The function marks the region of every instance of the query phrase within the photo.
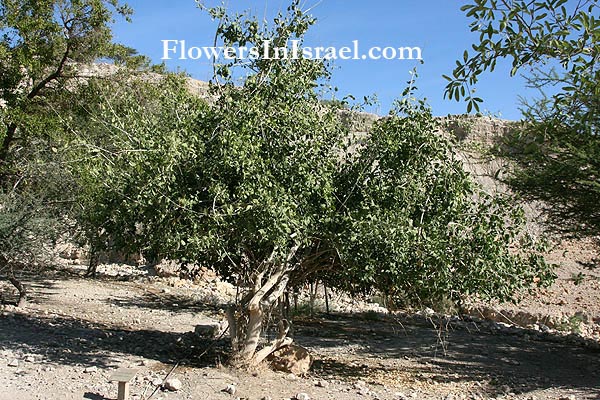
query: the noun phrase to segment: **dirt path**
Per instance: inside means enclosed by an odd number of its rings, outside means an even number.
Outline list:
[[[202,287],[146,278],[108,277],[95,281],[81,279],[78,274],[58,272],[43,280],[30,280],[33,301],[25,311],[7,307],[0,313],[0,400],[49,399],[116,399],[116,385],[107,379],[117,367],[131,367],[140,370],[132,386],[133,399],[145,399],[176,362],[181,363],[172,376],[182,381],[183,387],[175,392],[158,391],[151,399],[288,399],[305,392],[313,399],[550,399],[600,399],[600,352],[564,342],[547,334],[519,329],[506,329],[494,324],[456,321],[438,330],[428,318],[418,316],[338,315],[323,319],[298,318],[294,323],[295,340],[315,353],[316,359],[311,376],[299,377],[266,371],[256,375],[230,370],[220,365],[226,356],[226,341],[219,342],[206,354],[202,354],[212,342],[199,340],[193,333],[195,325],[215,321],[222,314],[219,291],[208,284]],[[233,396],[222,391],[230,383],[238,389]]]

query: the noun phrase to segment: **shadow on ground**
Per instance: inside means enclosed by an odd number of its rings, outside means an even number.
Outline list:
[[[11,314],[0,317],[0,348],[16,350],[24,354],[40,354],[49,362],[65,365],[108,367],[118,367],[120,362],[118,358],[119,354],[127,354],[167,363],[179,362],[183,365],[205,366],[214,365],[215,356],[224,359],[227,344],[223,341],[217,342],[201,339],[192,333],[179,333],[154,330],[135,330],[121,329],[74,318],[51,316],[32,316],[21,314]]]
[[[411,384],[421,381],[430,382],[485,382],[489,393],[501,393],[502,386],[507,385],[515,392],[526,392],[538,389],[559,388],[571,388],[585,391],[600,398],[600,353],[584,347],[527,337],[524,330],[522,335],[497,334],[473,324],[471,330],[446,328],[441,330],[425,319],[390,317],[367,318],[356,315],[333,315],[322,318],[296,318],[294,329],[296,342],[314,351],[317,356],[313,372],[320,376],[335,376],[368,381],[370,376],[396,376],[396,382]],[[112,323],[103,324],[89,320],[51,314],[15,313],[6,312],[0,315],[0,349],[8,349],[19,354],[40,354],[46,361],[62,365],[109,367],[119,367],[122,354],[172,364],[177,362],[194,367],[214,366],[217,360],[226,360],[229,348],[226,340],[216,342],[201,339],[192,333],[165,332],[158,329],[124,328]],[[111,303],[123,307],[146,307],[152,309],[172,308],[176,310],[206,314],[221,306],[208,304],[170,294],[157,294],[148,290],[134,290],[131,284],[132,293],[127,297],[113,299]],[[52,289],[53,282],[49,280],[33,280],[30,285],[40,285],[36,291],[36,301],[44,302],[43,291]]]
[[[134,298],[126,296],[116,297],[109,299],[105,302],[124,308],[144,308],[152,310],[166,310],[174,312],[183,311],[199,313],[206,315],[215,315],[225,310],[225,305],[218,303],[215,298],[200,297],[196,297],[188,295],[158,293],[150,291],[146,291],[135,296]]]
[[[503,386],[508,386],[517,394],[539,389],[558,388],[570,388],[584,390],[600,398],[600,352],[583,347],[532,339],[525,335],[496,334],[480,331],[448,328],[441,330],[425,324],[417,325],[408,321],[371,321],[348,317],[339,317],[334,320],[324,320],[298,321],[296,328],[297,341],[323,356],[315,364],[316,373],[327,375],[337,375],[353,379],[366,379],[370,376],[395,375],[399,370],[408,381],[463,382],[488,382],[488,390],[500,395]],[[350,356],[338,357],[343,353],[350,353]]]

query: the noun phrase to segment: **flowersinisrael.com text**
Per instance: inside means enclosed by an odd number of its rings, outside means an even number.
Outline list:
[[[336,47],[315,47],[301,46],[300,40],[291,40],[288,47],[275,47],[271,41],[265,41],[262,46],[256,47],[188,46],[185,40],[162,40],[163,46],[163,60],[177,59],[182,60],[198,60],[203,59],[207,60],[223,58],[232,60],[257,59],[300,59],[298,58],[322,60],[422,60],[422,51],[420,47],[394,47],[390,46],[384,47],[374,46],[362,53],[358,40],[352,41],[352,46]]]

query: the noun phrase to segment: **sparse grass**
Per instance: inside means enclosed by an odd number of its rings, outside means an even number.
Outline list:
[[[571,280],[573,281],[575,285],[578,285],[582,283],[585,279],[586,275],[581,272],[576,273],[578,274],[573,273],[571,276]]]
[[[563,322],[556,326],[556,329],[560,331],[566,332],[581,333],[581,324],[583,320],[582,316],[578,315],[574,315],[562,321]]]

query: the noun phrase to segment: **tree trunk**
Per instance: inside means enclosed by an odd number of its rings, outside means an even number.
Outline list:
[[[97,273],[97,268],[99,264],[99,262],[100,252],[94,247],[96,246],[92,246],[90,247],[89,256],[89,262],[88,267],[84,276],[87,277],[95,277]]]
[[[17,126],[14,122],[8,125],[6,130],[6,134],[3,140],[2,144],[0,148],[0,163],[4,163],[8,157],[9,150],[12,143],[16,134]]]
[[[273,352],[284,346],[291,344],[292,339],[286,337],[289,329],[289,323],[283,319],[280,323],[278,337],[270,344],[258,350],[264,323],[265,316],[271,311],[273,306],[284,293],[289,281],[291,269],[289,265],[299,247],[293,247],[290,251],[285,262],[278,266],[273,266],[274,270],[269,268],[260,272],[257,272],[253,279],[253,287],[249,288],[249,292],[240,303],[237,308],[237,313],[232,310],[228,311],[228,318],[230,322],[230,332],[234,354],[231,362],[240,366],[255,366],[259,364]],[[265,276],[266,271],[272,271],[269,275]]]
[[[262,330],[263,318],[264,314],[260,306],[256,307],[248,307],[248,322],[246,328],[245,338],[243,346],[240,350],[240,354],[239,355],[242,360],[252,360],[259,342]]]
[[[24,307],[27,303],[27,290],[25,285],[21,282],[14,276],[14,272],[11,267],[9,278],[8,278],[11,283],[17,290],[19,294],[19,296],[17,304],[18,307]]]
[[[326,314],[329,315],[330,313],[328,293],[326,284],[325,283],[323,284],[324,290],[324,294],[326,310]]]

